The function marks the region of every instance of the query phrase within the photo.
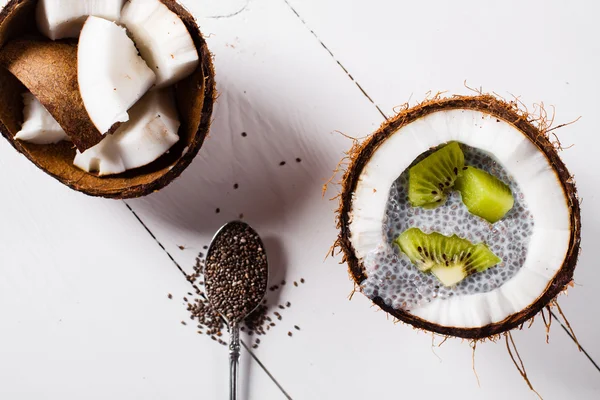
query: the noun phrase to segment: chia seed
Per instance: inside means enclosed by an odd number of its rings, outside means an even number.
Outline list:
[[[199,335],[214,336],[216,343],[226,346],[226,342],[217,338],[226,332],[226,325],[225,321],[221,316],[209,303],[200,287],[204,286],[205,259],[203,259],[204,255],[200,252],[193,267],[194,272],[186,277],[195,289],[196,298],[188,292],[188,301],[185,305],[190,315],[190,319],[194,319],[198,322],[196,330]],[[240,331],[247,333],[250,337],[250,332],[254,335],[263,336],[276,325],[273,321],[276,318],[281,321],[282,315],[277,311],[273,313],[271,308],[279,306],[277,303],[269,302],[266,296],[255,310],[240,323]],[[275,285],[268,288],[273,292],[280,290],[280,286]],[[254,346],[259,347],[261,341],[255,341]],[[244,239],[248,243],[247,238],[239,236],[240,242]],[[291,306],[291,302],[285,302],[287,307]],[[284,281],[281,281],[280,285],[284,286]],[[293,328],[299,330],[297,326]],[[207,246],[203,249],[206,250]]]
[[[533,230],[534,220],[526,217],[529,211],[521,189],[513,178],[492,156],[478,149],[462,145],[466,164],[474,166],[494,175],[507,184],[512,191],[515,202],[513,207],[503,219],[492,225],[486,221],[468,212],[458,192],[452,192],[448,197],[446,203],[434,209],[427,210],[410,206],[408,199],[408,169],[401,174],[391,187],[387,203],[383,228],[384,242],[365,257],[364,263],[368,278],[361,284],[361,289],[371,300],[379,296],[387,305],[397,309],[410,310],[430,302],[434,299],[446,299],[456,295],[468,295],[478,293],[485,293],[495,289],[514,276],[522,266]],[[471,275],[451,288],[440,286],[438,280],[418,271],[394,243],[394,239],[405,230],[414,226],[426,233],[437,231],[447,236],[455,234],[474,243],[485,242],[503,262],[483,272]],[[425,152],[414,161],[417,162],[429,153]]]
[[[259,237],[248,225],[238,222],[230,225],[218,234],[211,246],[211,252],[205,266],[205,283],[210,305],[227,319],[229,323],[237,323],[257,307],[261,302],[267,287],[268,270],[267,259],[262,242]],[[240,239],[244,239],[246,243],[241,243]]]

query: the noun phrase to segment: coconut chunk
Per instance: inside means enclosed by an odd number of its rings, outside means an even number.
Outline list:
[[[125,29],[108,20],[96,17],[89,17],[86,22],[81,32],[78,49],[78,79],[81,95],[86,109],[90,118],[99,131],[103,134],[109,131],[116,123],[129,121],[127,110],[135,104],[148,90],[155,82],[156,76],[139,55],[133,41],[128,37]]]
[[[53,40],[65,38],[77,38],[88,16],[95,16],[114,21],[119,21],[124,0],[39,0],[36,9],[36,20],[38,28],[42,34]]]
[[[123,7],[121,21],[131,34],[142,56],[157,76],[155,85],[160,88],[170,85],[188,76],[197,68],[199,61],[198,54],[192,38],[182,20],[159,0],[131,0]]]
[[[15,139],[25,141],[36,144],[52,144],[57,143],[63,140],[69,140],[68,136],[58,123],[41,103],[37,99],[33,94],[27,92],[22,94],[24,105],[23,113],[24,117],[24,122],[20,131],[15,135]]]
[[[97,172],[101,176],[116,174],[146,165],[157,159],[173,146],[179,140],[178,131],[180,124],[173,94],[170,88],[148,92],[130,111],[131,119],[120,126],[114,134],[109,135],[98,144],[82,153],[78,151],[74,160],[74,165],[88,172]]]

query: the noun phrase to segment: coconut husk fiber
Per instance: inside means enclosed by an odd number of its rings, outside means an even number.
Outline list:
[[[565,290],[572,281],[580,247],[581,232],[580,208],[575,184],[570,173],[560,158],[554,145],[548,140],[546,121],[542,121],[536,124],[526,110],[520,110],[516,102],[510,103],[491,95],[482,94],[477,96],[455,96],[447,98],[436,97],[411,108],[407,108],[388,120],[374,133],[360,145],[356,144],[348,155],[349,164],[342,179],[342,189],[337,217],[340,233],[335,245],[343,252],[343,261],[348,264],[349,273],[358,288],[368,276],[361,260],[357,257],[351,241],[351,229],[353,196],[364,168],[380,145],[402,127],[431,113],[454,109],[463,109],[476,110],[491,115],[512,125],[531,141],[549,161],[560,180],[569,207],[571,228],[569,247],[562,266],[540,296],[529,306],[499,322],[480,327],[468,328],[438,325],[417,317],[406,310],[391,308],[378,296],[372,301],[383,310],[399,320],[420,329],[444,335],[478,340],[494,336],[517,328],[535,316]]]
[[[65,131],[77,148],[82,152],[100,142],[105,137],[96,128],[89,117],[84,105],[79,89],[77,71],[77,47],[76,43],[56,42],[41,38],[25,38],[12,40],[0,50],[0,64],[13,74],[44,106]],[[118,123],[110,129],[114,131],[117,127]]]
[[[35,69],[23,65],[27,51],[17,48],[19,43],[30,51],[34,48],[40,50],[38,57],[43,53],[47,54],[46,60],[68,63],[69,53],[75,51],[74,67],[76,71],[76,44],[66,41],[52,43],[42,39],[35,26],[35,7],[38,0],[10,0],[0,14],[0,53],[10,59],[5,62],[12,72],[19,71],[13,75],[8,69],[0,67],[0,131],[13,147],[45,172],[71,188],[89,195],[123,199],[143,196],[163,188],[180,175],[197,154],[209,130],[214,100],[216,95],[212,59],[205,41],[193,16],[174,0],[160,0],[181,18],[191,35],[199,54],[200,64],[194,73],[176,85],[175,90],[181,126],[178,132],[180,139],[167,153],[151,164],[115,176],[100,177],[83,171],[72,165],[76,150],[72,143],[64,142],[51,145],[39,145],[13,140],[23,121],[23,103],[21,95],[29,89],[44,104],[60,123],[64,124],[51,109],[50,101],[43,101],[44,96],[55,99],[65,94],[46,93],[46,88],[55,84],[35,82],[48,75],[32,71],[41,71],[55,67],[38,65]],[[64,91],[70,87],[55,85],[54,91]],[[82,132],[77,132],[75,136],[82,138]],[[73,109],[61,112],[72,113]]]

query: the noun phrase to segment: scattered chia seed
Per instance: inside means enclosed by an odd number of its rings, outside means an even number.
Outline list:
[[[302,277],[300,281],[303,285],[305,283],[305,279],[303,278]]]
[[[296,325],[294,325],[294,327],[296,330],[300,330],[300,327]]]
[[[287,308],[291,307],[291,303],[290,302],[286,302],[286,306]]]
[[[295,280],[294,282],[294,286],[298,287],[298,284]]]
[[[195,296],[187,292],[189,302],[185,304],[190,314],[190,319],[197,320],[197,333],[201,335],[214,336],[217,343],[226,346],[226,342],[217,338],[222,336],[226,331],[227,327],[220,315],[209,303],[200,287],[204,286],[204,273],[205,267],[204,254],[199,253],[193,268],[194,272],[187,276],[187,280],[191,282],[195,291]],[[244,332],[250,336],[263,336],[276,325],[273,321],[276,318],[281,321],[282,316],[278,311],[274,312],[271,311],[274,305],[265,298],[257,308],[247,317],[241,322],[240,331]],[[279,285],[268,287],[272,293],[281,289]],[[253,346],[259,347],[261,342],[255,340]],[[284,280],[279,284],[284,287]],[[205,251],[209,246],[204,246]],[[244,238],[247,244],[247,238]],[[286,302],[286,305],[292,303]],[[168,298],[172,298],[171,294]],[[275,306],[279,306],[276,302]]]
[[[301,158],[296,158],[296,162],[299,163],[302,161]]]
[[[238,189],[239,188],[239,184],[237,183],[235,183],[233,187],[234,189]]]
[[[267,286],[268,268],[266,255],[260,238],[248,225],[241,223],[233,223],[216,237],[211,249],[205,268],[205,280],[209,301],[212,307],[217,310],[231,323],[239,322],[260,304]],[[240,242],[241,238],[245,239],[245,243]]]
[[[168,295],[168,299],[172,299],[173,298],[172,294],[169,293]]]
[[[243,137],[247,137],[247,133],[246,132],[242,132],[241,135]]]
[[[181,245],[180,245],[177,247],[181,250],[185,250],[185,246]]]
[[[217,208],[215,211],[217,214],[220,213],[220,208]]]
[[[288,336],[291,337],[292,337],[292,332],[288,332]]]
[[[282,166],[283,166],[287,163],[285,161],[281,161],[279,165]]]

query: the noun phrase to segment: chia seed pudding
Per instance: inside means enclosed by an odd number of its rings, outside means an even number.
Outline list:
[[[516,182],[496,159],[487,152],[461,144],[465,159],[465,165],[477,167],[495,176],[510,186],[515,201],[513,207],[504,218],[492,225],[480,217],[470,214],[462,201],[459,193],[455,191],[449,194],[446,203],[434,209],[425,209],[411,206],[408,197],[408,167],[400,176],[391,187],[386,208],[383,227],[385,242],[366,256],[363,262],[366,271],[367,279],[361,283],[361,289],[366,296],[372,299],[379,297],[389,306],[394,308],[408,310],[430,302],[435,298],[446,299],[452,296],[484,293],[494,290],[516,275],[526,259],[528,247],[534,224],[533,217],[528,208],[523,194]],[[416,227],[427,233],[438,232],[448,236],[454,234],[475,243],[485,242],[492,252],[502,259],[501,263],[483,272],[471,275],[451,288],[444,287],[433,275],[420,272],[393,242],[395,238],[410,227]],[[413,165],[432,153],[435,149],[421,155],[414,161]]]

